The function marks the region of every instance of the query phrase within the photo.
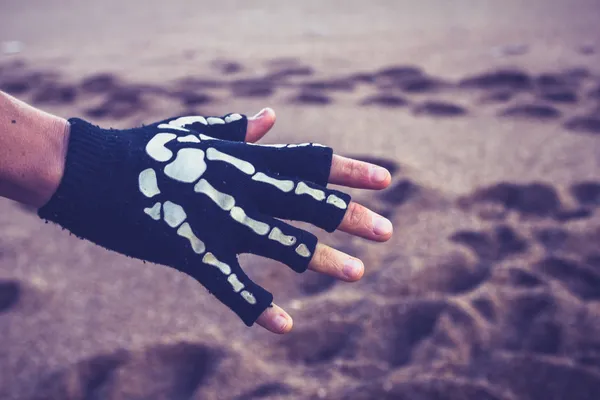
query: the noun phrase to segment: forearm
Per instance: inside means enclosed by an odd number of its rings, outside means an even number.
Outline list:
[[[64,119],[44,112],[32,107],[17,99],[0,91],[0,196],[37,207],[44,205],[56,190],[64,172],[65,157],[69,131],[68,122]]]

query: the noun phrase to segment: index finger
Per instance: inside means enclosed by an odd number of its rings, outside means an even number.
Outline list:
[[[389,186],[391,179],[391,174],[387,169],[373,164],[344,157],[338,155],[334,155],[332,161],[329,183],[334,184],[341,185],[349,187],[367,189],[383,189]]]

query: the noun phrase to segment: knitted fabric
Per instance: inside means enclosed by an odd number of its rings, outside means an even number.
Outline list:
[[[331,232],[340,224],[350,200],[349,195],[325,188],[331,169],[332,149],[317,144],[285,145],[252,145],[244,142],[248,118],[237,113],[221,117],[180,117],[129,130],[102,129],[78,118],[70,119],[70,134],[64,175],[55,195],[37,212],[41,218],[55,222],[78,236],[111,250],[139,259],[175,268],[195,278],[250,326],[272,302],[273,296],[248,278],[239,265],[237,255],[244,253],[252,253],[280,261],[299,273],[306,270],[315,250],[317,239],[313,234],[283,222],[278,218],[308,222]]]

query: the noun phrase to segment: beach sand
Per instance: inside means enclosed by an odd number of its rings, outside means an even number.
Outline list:
[[[349,284],[310,272],[300,275],[271,260],[245,255],[241,261],[250,276],[273,293],[277,301],[295,320],[293,333],[280,337],[257,327],[249,328],[191,278],[172,269],[133,260],[78,239],[52,224],[44,224],[31,209],[0,199],[0,399],[423,399],[596,399],[600,397],[600,6],[597,1],[432,1],[269,1],[148,1],[3,0],[0,7],[0,41],[9,42],[0,58],[0,89],[63,117],[80,116],[103,126],[128,127],[182,114],[254,113],[266,105],[276,109],[279,121],[264,143],[319,142],[333,147],[339,154],[378,163],[393,170],[393,186],[382,192],[350,190],[355,200],[389,217],[396,231],[389,243],[375,244],[337,232],[329,236],[313,228],[323,242],[363,259],[367,270],[362,281]]]

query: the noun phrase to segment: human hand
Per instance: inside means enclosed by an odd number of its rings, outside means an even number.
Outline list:
[[[137,258],[173,267],[195,278],[250,326],[255,322],[274,333],[286,333],[292,329],[292,318],[272,301],[272,295],[251,281],[243,272],[237,261],[237,254],[253,253],[283,262],[299,273],[309,269],[347,281],[356,281],[362,277],[365,268],[359,260],[320,243],[314,235],[285,223],[276,218],[305,221],[331,232],[337,229],[375,241],[387,241],[392,233],[392,223],[351,200],[346,194],[325,188],[327,183],[367,189],[382,189],[389,185],[391,178],[386,169],[335,155],[330,148],[314,144],[253,146],[274,125],[275,117],[273,110],[267,109],[250,120],[238,114],[230,114],[224,118],[185,117],[166,120],[146,127],[122,131],[104,130],[77,119],[72,119],[65,173],[59,188],[50,201],[39,210],[40,217],[57,222],[77,235],[112,250]]]

